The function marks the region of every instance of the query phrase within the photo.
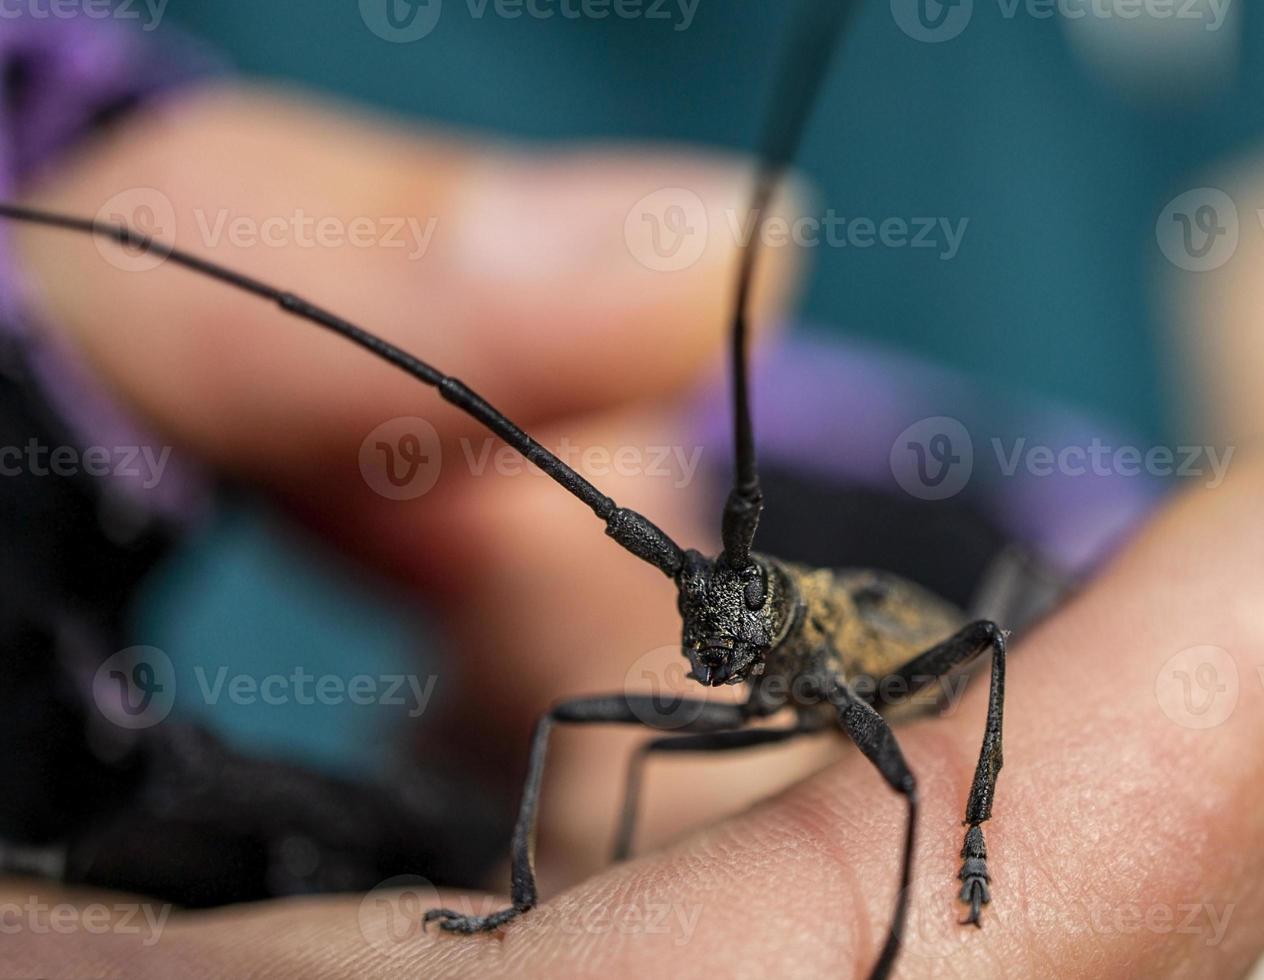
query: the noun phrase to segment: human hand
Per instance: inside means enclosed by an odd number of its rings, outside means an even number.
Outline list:
[[[1254,674],[1264,630],[1248,599],[1264,536],[1251,525],[1262,474],[1243,465],[1226,484],[1179,503],[1078,601],[1030,638],[1011,663],[1004,771],[988,836],[995,893],[981,932],[956,927],[955,881],[960,814],[982,725],[981,691],[972,691],[950,716],[900,730],[924,799],[905,975],[1045,975],[1056,961],[1059,975],[1233,975],[1260,949],[1254,899],[1260,696]],[[157,187],[175,203],[182,231],[198,205],[265,217],[299,208],[342,215],[439,212],[456,236],[421,263],[349,249],[216,251],[217,258],[343,311],[470,382],[542,438],[618,447],[673,439],[663,399],[720,361],[733,258],[721,241],[680,277],[639,268],[621,238],[627,208],[663,184],[694,187],[717,210],[744,204],[741,171],[575,159],[547,177],[505,176],[467,147],[426,145],[302,110],[223,95],[130,128],[37,192],[39,202],[87,215],[124,187]],[[470,698],[449,705],[476,746],[525,745],[525,725],[554,697],[624,688],[630,664],[677,641],[669,583],[613,546],[585,510],[545,481],[452,474],[420,501],[401,507],[374,495],[357,468],[359,442],[384,418],[424,414],[448,438],[483,435],[405,378],[255,302],[172,270],[122,274],[84,243],[24,230],[23,252],[48,287],[47,306],[120,393],[184,447],[265,488],[359,558],[394,574],[446,611],[456,672]],[[843,759],[753,809],[581,883],[513,925],[501,939],[410,934],[397,943],[359,897],[297,900],[176,917],[151,949],[122,934],[9,937],[13,968],[36,975],[68,960],[103,973],[302,976],[635,975],[835,975],[869,968],[891,910],[902,809],[864,762],[824,737],[797,749],[668,764],[653,780],[643,841],[653,845],[842,754]],[[545,895],[592,869],[607,838],[627,737],[591,732],[560,742],[544,812]],[[1242,688],[1236,710],[1222,726],[1201,732],[1172,720],[1155,697],[1167,659],[1182,649],[1208,644],[1231,651]],[[700,490],[612,478],[602,488],[690,544],[710,541],[712,516],[696,512]],[[592,909],[648,911],[665,907],[667,930],[593,928]],[[1132,907],[1172,910],[1171,928],[1132,925]],[[771,254],[769,305],[790,277],[785,257]],[[1182,906],[1198,902],[1200,932],[1179,931]],[[12,882],[6,897],[55,891],[49,885]],[[545,226],[572,246],[528,237]],[[460,244],[481,213],[485,229]]]

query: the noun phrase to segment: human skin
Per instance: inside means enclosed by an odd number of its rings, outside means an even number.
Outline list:
[[[719,235],[689,270],[659,273],[638,264],[624,242],[624,216],[642,196],[667,185],[695,190],[715,216],[744,205],[749,175],[739,163],[617,149],[536,158],[359,121],[276,94],[223,88],[166,105],[85,149],[27,195],[34,202],[89,216],[120,190],[156,187],[175,204],[178,243],[301,293],[374,329],[470,383],[547,444],[643,446],[677,442],[670,399],[722,363],[734,254]],[[959,927],[955,888],[962,813],[984,723],[984,686],[973,687],[946,716],[901,727],[898,734],[923,796],[910,927],[898,972],[906,976],[1238,976],[1263,947],[1264,808],[1260,804],[1264,757],[1264,613],[1257,599],[1264,535],[1258,513],[1264,467],[1240,453],[1222,486],[1180,493],[1073,602],[1012,650],[1005,718],[1005,767],[987,834],[994,893],[981,930]],[[448,645],[443,731],[514,781],[532,720],[559,696],[619,690],[674,660],[679,627],[670,582],[613,545],[587,510],[545,480],[446,469],[434,491],[407,505],[385,500],[368,488],[356,465],[361,440],[384,419],[421,414],[450,442],[483,433],[411,380],[258,302],[172,269],[120,272],[89,242],[23,227],[18,242],[49,316],[85,353],[117,394],[180,447],[265,492],[352,557],[408,586],[443,619]],[[10,930],[1,916],[6,975],[155,977],[862,976],[873,962],[893,907],[903,808],[868,765],[837,736],[718,760],[697,758],[655,763],[637,859],[603,868],[626,751],[641,735],[586,729],[555,736],[540,829],[543,905],[496,936],[390,935],[385,906],[358,895],[296,899],[172,916],[153,945],[124,932]],[[433,248],[421,262],[387,249],[203,246],[194,217],[226,208],[258,218],[291,214],[439,216]],[[698,512],[704,488],[618,475],[600,479],[603,490],[654,518],[680,542],[713,549],[718,515]],[[1221,682],[1236,668],[1237,705],[1219,725],[1201,730],[1172,695],[1174,655],[1197,647],[1222,647]],[[0,884],[0,906],[126,901],[15,879]],[[760,309],[782,308],[794,281],[794,256],[768,251]],[[502,899],[443,894],[443,904],[489,911]],[[455,751],[438,733],[419,752]]]

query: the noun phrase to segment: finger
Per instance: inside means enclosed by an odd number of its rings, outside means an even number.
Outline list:
[[[1006,721],[1006,765],[994,818],[987,826],[994,894],[981,931],[956,927],[955,884],[962,813],[983,714],[983,691],[976,688],[948,718],[914,725],[901,736],[924,800],[910,921],[899,968],[907,975],[1016,976],[1229,976],[1242,974],[1264,946],[1258,879],[1264,863],[1264,829],[1259,803],[1264,714],[1254,668],[1264,657],[1264,626],[1253,598],[1264,530],[1250,520],[1264,483],[1264,466],[1241,467],[1220,489],[1192,494],[1169,509],[1076,604],[1032,636],[1011,662]],[[278,903],[183,917],[143,956],[135,939],[76,936],[60,941],[57,955],[91,956],[95,970],[153,977],[192,951],[210,971],[246,972],[263,963],[272,976],[327,977],[354,969],[377,976],[461,977],[475,975],[637,977],[656,972],[677,976],[747,975],[837,976],[868,970],[882,941],[893,899],[901,809],[855,754],[742,816],[695,834],[666,851],[623,865],[558,896],[496,936],[452,937],[399,928],[407,905],[383,891],[372,901],[335,898]],[[1216,683],[1237,696],[1199,714],[1166,689],[1173,651],[1192,647],[1223,647]],[[28,931],[13,936],[11,949],[22,969],[45,969],[53,954]],[[488,909],[490,899],[446,896],[446,903]]]
[[[663,395],[717,364],[730,302],[736,242],[729,231],[749,190],[748,167],[734,162],[610,150],[530,154],[417,135],[289,98],[232,88],[183,97],[126,124],[31,193],[38,202],[70,212],[151,222],[180,246],[299,292],[367,326],[475,386],[514,417],[529,422]],[[436,396],[344,344],[247,297],[165,266],[138,272],[119,250],[24,226],[19,233],[23,253],[45,292],[45,305],[122,393],[181,441],[218,463],[255,476],[309,480],[322,462],[352,451],[381,420],[423,410],[445,434],[472,430],[472,423],[440,408]],[[690,242],[678,261],[659,262],[653,247],[657,221],[679,197]],[[789,252],[779,248],[766,259],[762,309],[778,305],[792,279]],[[641,203],[667,187],[666,205]]]
[[[1258,441],[1264,430],[1264,395],[1258,382],[1258,366],[1264,362],[1264,333],[1259,329],[1260,312],[1264,307],[1264,286],[1258,273],[1264,255],[1264,245],[1256,234],[1239,233],[1239,216],[1264,214],[1264,176],[1259,155],[1251,155],[1204,175],[1203,186],[1176,198],[1174,211],[1164,211],[1159,223],[1160,243],[1170,263],[1162,265],[1166,301],[1157,306],[1165,313],[1181,382],[1176,393],[1188,400],[1181,417],[1195,420],[1199,430],[1188,434],[1230,445]],[[1193,256],[1181,232],[1180,219],[1188,214],[1201,219],[1205,214],[1215,217],[1206,241],[1216,249]]]
[[[732,295],[736,234],[750,179],[744,164],[658,156],[579,154],[534,158],[408,135],[272,96],[221,90],[141,117],[36,192],[39,202],[70,212],[128,216],[129,203],[169,202],[176,244],[308,295],[359,320],[476,386],[556,450],[563,441],[585,452],[571,462],[621,503],[642,509],[682,541],[701,543],[700,528],[688,515],[700,499],[697,450],[667,432],[668,413],[631,404],[657,402],[704,370],[719,372]],[[66,325],[120,391],[182,443],[244,476],[268,481],[291,507],[346,547],[426,592],[454,628],[452,690],[464,686],[474,699],[449,705],[460,718],[488,713],[518,736],[552,698],[585,684],[622,687],[629,662],[675,639],[670,590],[658,575],[613,546],[589,512],[547,481],[500,466],[505,449],[407,377],[253,299],[167,267],[133,269],[115,249],[23,227],[24,252],[45,286],[50,318]],[[385,500],[361,469],[361,447],[382,422],[403,415],[420,416],[444,436],[442,472],[433,490],[417,500]],[[309,221],[408,218],[435,222],[424,256],[385,246],[358,248],[348,241],[307,247],[299,227],[267,239],[275,221],[303,214]],[[638,203],[663,191],[704,234],[703,248],[677,267],[653,251],[656,213],[640,214]],[[779,304],[792,281],[792,255],[776,247],[765,252],[757,306],[765,312]],[[652,453],[687,453],[693,469],[671,468],[669,487],[647,475]],[[640,454],[630,476],[585,464],[595,450]],[[463,742],[472,750],[504,740],[496,730]]]
[[[975,688],[949,718],[914,725],[900,735],[924,799],[905,961],[909,975],[949,970],[955,975],[1043,976],[1055,962],[1059,976],[1144,975],[1232,976],[1242,972],[1264,945],[1257,880],[1264,866],[1264,822],[1260,818],[1264,715],[1257,666],[1264,661],[1264,627],[1255,597],[1264,533],[1255,517],[1264,471],[1259,464],[1239,469],[1221,488],[1193,493],[1169,509],[1078,602],[1032,637],[1010,662],[1005,738],[1005,762],[994,819],[986,824],[993,897],[982,931],[960,929],[956,897],[964,804],[981,734],[986,690]],[[434,954],[456,974],[505,961],[532,963],[526,976],[546,976],[575,951],[574,929],[591,910],[652,900],[697,923],[681,953],[681,932],[586,938],[581,953],[587,967],[610,976],[631,976],[684,961],[723,974],[736,970],[811,975],[853,972],[872,965],[893,908],[902,807],[855,755],[741,817],[694,835],[663,853],[612,870],[550,901],[520,940],[511,928],[502,945],[470,943]],[[1214,670],[1187,702],[1181,677],[1197,679],[1204,662]]]
[[[580,156],[548,162],[487,155],[467,146],[419,142],[304,107],[223,92],[135,124],[39,193],[41,202],[89,214],[129,187],[152,188],[173,205],[176,243],[299,290],[339,310],[368,298],[368,322],[413,349],[441,348],[432,361],[477,383],[525,421],[539,419],[538,434],[551,447],[564,439],[591,452],[679,450],[697,465],[696,448],[668,434],[666,412],[623,408],[626,402],[658,399],[703,368],[720,366],[732,288],[734,239],[726,240],[748,191],[745,169],[732,163]],[[629,666],[678,639],[668,585],[608,542],[591,515],[539,478],[508,479],[496,466],[476,471],[469,461],[488,449],[483,441],[461,442],[469,421],[443,413],[429,392],[256,302],[166,268],[129,273],[83,242],[80,262],[64,237],[23,232],[28,254],[49,285],[48,304],[126,394],[188,445],[245,475],[268,480],[292,505],[341,541],[437,596],[455,632],[452,684],[471,696],[448,704],[458,719],[489,715],[497,723],[461,740],[476,755],[522,733],[549,701],[566,692],[626,686]],[[433,493],[413,506],[380,499],[358,469],[359,445],[381,420],[400,414],[424,414],[446,435],[444,475]],[[272,219],[305,211],[313,219],[417,214],[437,220],[436,238],[422,260],[383,248],[251,244],[231,234],[239,222],[261,232]],[[646,242],[627,231],[639,201],[665,187],[698,197],[713,232],[700,255],[678,269],[647,264]],[[684,542],[703,543],[701,523],[688,519],[702,488],[677,467],[672,486],[654,485],[644,474],[595,473],[580,458],[574,464],[622,502],[649,513]],[[792,264],[784,249],[767,250],[759,308],[770,310],[787,290]],[[652,223],[633,221],[633,232],[646,235]],[[579,412],[606,411],[584,422]],[[113,328],[100,329],[104,309]]]
[[[738,689],[705,690],[686,678],[674,584],[614,545],[588,513],[554,491],[548,481],[520,469],[469,482],[462,495],[442,501],[446,536],[480,557],[457,598],[439,605],[448,635],[436,703],[442,712],[417,749],[422,755],[439,752],[502,779],[507,797],[517,795],[532,727],[551,704],[562,698],[607,693],[673,692],[680,697],[740,698]],[[708,456],[665,412],[638,410],[549,425],[540,434],[548,442],[563,438],[585,450],[574,462],[622,502],[651,516],[681,543],[714,553],[720,522],[708,502],[722,500],[722,489],[704,478]],[[550,887],[570,883],[607,865],[626,758],[647,733],[623,728],[590,728],[579,738],[560,733],[553,748],[543,807],[549,816],[541,830],[542,875]],[[638,848],[648,847],[705,821],[731,813],[813,771],[838,750],[834,741],[817,739],[788,752],[688,767],[677,775],[657,773],[637,832]],[[460,555],[452,555],[443,579],[427,586],[428,593],[452,588],[453,569],[463,567]],[[663,778],[678,781],[688,795],[668,803]],[[632,470],[620,472],[612,463],[622,452]],[[609,806],[593,806],[590,799],[608,800]]]
[[[550,705],[562,698],[609,693],[659,693],[731,700],[743,696],[739,688],[704,689],[686,678],[673,583],[613,545],[590,515],[553,491],[547,480],[516,470],[470,483],[460,498],[443,501],[447,534],[481,557],[459,599],[441,604],[448,637],[435,703],[439,710],[417,749],[421,755],[439,753],[501,779],[507,798],[517,795],[533,726]],[[714,552],[720,521],[707,502],[722,499],[722,490],[703,478],[708,457],[665,413],[636,410],[547,426],[540,435],[548,441],[564,435],[572,445],[586,447],[576,464],[604,463],[593,476],[622,502],[652,516],[682,544]],[[541,828],[541,876],[553,891],[607,865],[628,754],[650,734],[639,730],[596,726],[578,736],[559,731],[552,748],[542,807],[548,815]],[[787,750],[655,770],[636,835],[638,849],[648,848],[703,822],[733,813],[815,770],[838,751],[836,740],[814,739]],[[659,470],[638,465],[666,448],[670,456]],[[634,465],[631,472],[619,472],[611,463],[623,450]]]
[[[657,402],[705,369],[719,369],[734,272],[734,242],[726,238],[749,183],[745,167],[735,162],[623,153],[528,156],[417,136],[275,96],[229,89],[185,99],[134,121],[34,193],[39,202],[68,211],[111,216],[135,202],[169,202],[176,243],[267,280],[281,283],[354,318],[466,380],[533,432],[545,423],[640,401]],[[49,319],[65,326],[122,394],[175,440],[241,476],[269,483],[294,511],[356,553],[457,610],[492,559],[481,547],[491,512],[519,490],[501,486],[499,468],[474,465],[501,446],[423,387],[343,343],[247,297],[165,266],[138,272],[119,267],[118,250],[22,227],[23,252],[44,288]],[[380,425],[400,416],[417,416],[443,436],[444,464],[434,492],[414,500],[385,499],[364,472],[361,452]],[[655,229],[637,203],[667,187],[701,202],[703,249],[681,268],[655,266],[644,236]],[[576,535],[600,536],[597,521],[559,489],[536,484],[529,494],[558,518],[544,522],[515,507],[532,531],[494,554],[514,568]],[[300,216],[350,230],[357,220],[433,222],[433,236],[422,256],[378,242],[366,249],[344,240],[310,247],[311,225],[285,227]],[[778,307],[793,278],[790,252],[773,248],[764,260],[760,310]],[[630,560],[602,538],[602,565],[583,567],[584,583],[599,581],[611,563]],[[514,597],[547,601],[529,578],[514,583]],[[279,245],[266,238],[280,220]],[[555,433],[575,436],[574,424]]]

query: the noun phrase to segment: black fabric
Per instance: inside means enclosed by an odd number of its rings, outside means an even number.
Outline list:
[[[92,679],[100,663],[129,644],[124,625],[139,585],[175,541],[172,529],[133,518],[124,522],[130,534],[118,534],[118,501],[108,499],[108,483],[93,477],[35,475],[8,456],[8,476],[0,476],[0,746],[0,863],[7,856],[10,870],[31,870],[43,864],[31,854],[54,854],[66,880],[134,891],[192,907],[304,892],[369,889],[395,874],[419,874],[438,884],[476,884],[504,848],[513,806],[430,762],[383,785],[344,780],[232,751],[204,729],[170,722],[132,732],[107,723],[91,702]],[[28,372],[24,347],[9,341],[0,350],[0,448],[74,446],[74,441]]]
[[[125,795],[137,777],[138,759],[127,739],[91,747],[88,711],[81,694],[97,663],[122,646],[122,618],[137,583],[165,548],[167,535],[155,525],[125,541],[107,539],[99,515],[105,503],[92,477],[41,477],[9,456],[0,481],[0,742],[7,750],[0,764],[0,838],[25,843],[55,842],[83,829],[98,810]],[[69,434],[29,376],[22,345],[9,340],[0,347],[0,447],[24,450],[33,441],[46,448],[74,445]]]
[[[762,475],[766,506],[761,521],[758,548],[779,557],[819,567],[840,568],[873,568],[896,573],[919,584],[964,609],[969,607],[989,566],[1011,542],[992,522],[958,497],[935,502],[833,483],[782,470],[769,470]]]

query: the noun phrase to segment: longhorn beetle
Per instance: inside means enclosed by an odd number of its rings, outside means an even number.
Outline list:
[[[960,898],[969,908],[963,924],[980,925],[981,908],[991,900],[982,823],[989,819],[1002,758],[1002,719],[1006,646],[1004,632],[991,620],[967,623],[957,610],[911,583],[878,572],[817,570],[752,551],[763,502],[756,459],[748,386],[748,312],[752,279],[764,214],[794,153],[838,35],[856,7],[856,0],[809,0],[793,24],[761,143],[760,166],[753,198],[754,232],[742,249],[731,335],[735,476],[722,515],[722,553],[714,559],[681,547],[645,516],[618,505],[459,380],[356,325],[297,296],[119,226],[0,202],[0,217],[91,234],[170,259],[173,263],[274,303],[287,312],[340,335],[437,390],[441,397],[475,418],[590,508],[616,542],[675,581],[690,678],[707,687],[747,683],[750,696],[741,704],[689,699],[675,705],[689,720],[664,716],[651,697],[625,694],[562,701],[539,720],[532,738],[526,779],[512,842],[512,906],[486,916],[467,916],[450,909],[429,910],[424,919],[456,933],[496,930],[538,904],[532,852],[546,751],[551,731],[556,724],[641,724],[678,733],[654,739],[633,759],[615,856],[628,854],[641,764],[648,753],[726,751],[781,742],[837,724],[907,805],[897,907],[872,977],[887,977],[898,954],[908,900],[918,807],[917,785],[873,692],[859,692],[848,677],[895,678],[914,691],[987,651],[992,653],[990,690],[983,742],[966,808]],[[752,720],[768,717],[792,707],[796,721],[784,728],[744,728]]]

